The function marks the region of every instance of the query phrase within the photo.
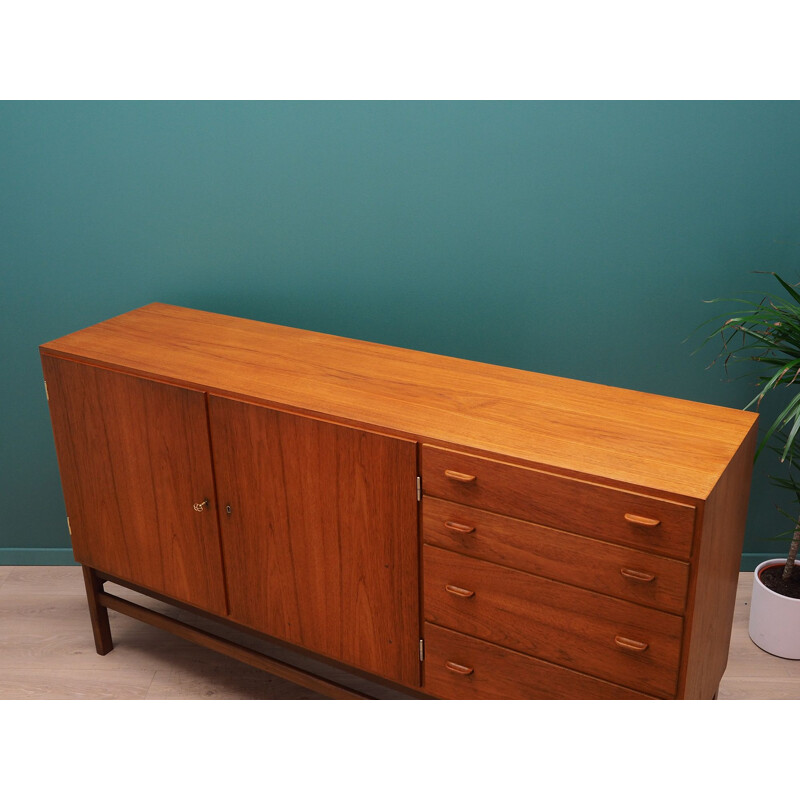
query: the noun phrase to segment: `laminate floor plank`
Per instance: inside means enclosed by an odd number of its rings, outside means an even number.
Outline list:
[[[0,667],[0,700],[17,699],[41,699],[52,700],[75,699],[105,699],[122,700],[129,699],[140,700],[145,699],[155,674],[154,670],[103,670],[63,668],[16,668]]]
[[[325,700],[323,696],[243,664],[232,668],[230,658],[225,665],[196,664],[189,668],[173,667],[157,670],[145,699],[175,700],[180,699],[237,699],[260,700],[302,699]]]
[[[0,699],[322,699],[320,695],[118,613],[109,611],[114,649],[104,657],[95,653],[80,567],[0,566]],[[778,658],[762,651],[748,638],[748,626],[752,573],[740,573],[728,665],[720,686],[719,699],[800,699],[800,662]],[[365,692],[389,699],[405,696],[352,675],[342,680],[344,674],[333,666],[321,664],[292,651],[267,643],[110,583],[107,591],[249,646]]]
[[[117,613],[109,612],[115,648],[105,656],[98,656],[95,650],[85,597],[71,592],[60,595],[53,592],[46,594],[35,593],[40,587],[31,580],[23,591],[18,584],[10,591],[0,590],[0,667],[109,670],[124,669],[155,669],[159,664],[184,663],[207,659],[204,649]],[[141,604],[150,607],[163,605],[143,596]],[[224,659],[217,653],[208,653],[216,659]]]
[[[800,690],[800,674],[794,661],[779,658],[766,653],[756,646],[749,638],[746,627],[743,631],[732,634],[727,667],[721,683],[730,679],[745,678],[777,679],[790,678],[796,679]]]
[[[795,700],[800,699],[800,679],[792,678],[727,678],[721,683],[718,700]]]
[[[0,592],[4,593],[17,592],[32,592],[39,595],[46,594],[62,595],[67,594],[85,595],[81,568],[77,566],[22,566],[9,568],[11,572],[0,585]],[[3,574],[0,573],[0,582]]]
[[[12,566],[0,566],[0,589],[8,577],[15,568]]]

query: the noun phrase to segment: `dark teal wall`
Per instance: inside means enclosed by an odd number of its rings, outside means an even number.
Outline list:
[[[44,341],[155,300],[735,407],[749,399],[748,386],[722,382],[720,370],[703,370],[712,352],[693,357],[685,337],[712,312],[700,300],[760,285],[753,269],[776,269],[797,279],[800,232],[800,102],[322,102],[8,103],[0,103],[0,251],[3,408],[0,417],[0,557],[8,563],[57,562],[69,543],[36,347]],[[758,470],[745,549],[753,554],[783,549],[763,537],[781,523]]]

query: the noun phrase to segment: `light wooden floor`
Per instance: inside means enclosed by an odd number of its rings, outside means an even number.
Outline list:
[[[0,699],[323,699],[314,693],[119,614],[109,611],[115,648],[103,658],[95,654],[80,567],[0,567]],[[752,573],[741,573],[728,667],[720,687],[720,699],[767,699],[800,698],[800,661],[787,661],[766,654],[749,641],[747,629]],[[350,678],[327,666],[320,671],[360,690],[389,699],[403,697],[399,694],[359,679]],[[263,642],[237,637],[241,641],[304,666],[297,655],[266,646]],[[163,611],[164,605],[114,586],[111,592]],[[189,613],[170,610],[178,618],[199,624]],[[213,631],[215,627],[204,622],[201,626]]]

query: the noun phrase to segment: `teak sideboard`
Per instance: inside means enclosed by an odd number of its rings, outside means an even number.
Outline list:
[[[83,569],[96,648],[103,655],[112,648],[108,608],[135,617],[333,697],[364,697],[354,688],[109,593],[105,584],[119,584],[272,641],[416,696],[468,699],[581,699],[713,698],[726,665],[757,427],[756,414],[155,303],[42,345],[40,349],[73,550]]]

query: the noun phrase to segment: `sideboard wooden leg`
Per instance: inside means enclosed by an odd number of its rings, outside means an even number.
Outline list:
[[[99,579],[93,569],[83,565],[83,573],[94,639],[97,653],[103,656],[113,649],[113,645],[107,609],[99,603],[98,598],[104,583]]]

